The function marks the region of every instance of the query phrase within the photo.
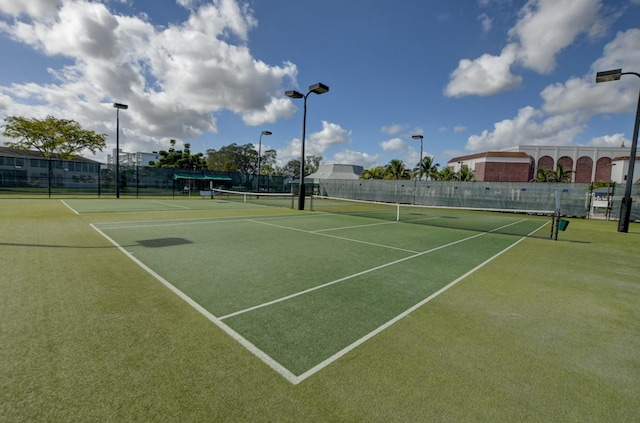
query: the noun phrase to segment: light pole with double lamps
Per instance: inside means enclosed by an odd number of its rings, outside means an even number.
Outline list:
[[[304,180],[305,156],[305,142],[306,120],[306,115],[307,105],[306,107],[307,98],[310,93],[321,94],[325,93],[329,91],[329,87],[322,83],[317,83],[309,86],[309,90],[305,95],[295,90],[285,91],[285,96],[296,99],[302,98],[304,99],[303,120],[301,146],[300,173],[300,179],[298,201],[298,210],[304,210],[305,194]]]

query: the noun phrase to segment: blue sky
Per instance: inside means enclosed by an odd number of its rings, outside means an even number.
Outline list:
[[[75,119],[87,128],[108,135],[108,149],[93,158],[102,161],[115,145],[115,102],[128,104],[130,109],[120,112],[121,146],[126,152],[167,150],[171,138],[190,144],[194,153],[231,144],[258,143],[261,131],[270,130],[274,135],[262,138],[263,148],[276,148],[281,165],[300,155],[303,102],[283,96],[286,89],[306,92],[308,86],[319,81],[331,87],[327,94],[308,96],[306,153],[324,156],[323,163],[348,163],[370,167],[401,158],[411,168],[419,161],[420,143],[410,136],[424,135],[424,152],[443,166],[453,157],[518,145],[577,145],[610,146],[630,145],[640,80],[629,75],[616,82],[595,85],[595,71],[618,68],[640,73],[640,0],[462,0],[451,2],[424,0],[379,1],[315,0],[91,0],[0,0],[0,116],[55,117]]]

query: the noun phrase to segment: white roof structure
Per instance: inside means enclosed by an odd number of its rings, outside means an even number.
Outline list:
[[[363,166],[343,164],[321,164],[316,172],[305,177],[305,182],[311,180],[316,183],[318,180],[331,179],[337,180],[340,179],[359,179],[359,175],[363,170]]]

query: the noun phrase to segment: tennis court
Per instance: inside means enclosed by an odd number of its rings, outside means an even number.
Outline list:
[[[467,222],[457,227],[415,225],[348,213],[300,212],[242,202],[219,200],[69,200],[64,203],[77,214],[96,216],[91,226],[132,259],[289,381],[296,384],[318,372],[463,279],[528,236],[546,235],[549,218],[516,214],[477,215],[483,230],[460,229],[472,226],[473,215],[449,217],[449,222]],[[447,221],[447,211],[440,211],[442,217],[427,218]]]

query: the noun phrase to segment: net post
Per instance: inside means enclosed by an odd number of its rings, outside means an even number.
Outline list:
[[[396,203],[396,221],[399,222],[400,220],[400,204],[398,203]]]

